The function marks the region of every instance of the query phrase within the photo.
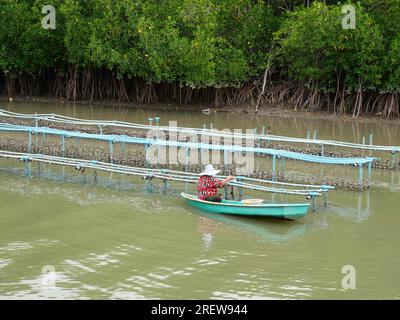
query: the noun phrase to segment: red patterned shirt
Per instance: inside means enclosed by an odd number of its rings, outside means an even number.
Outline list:
[[[202,200],[203,200],[208,197],[213,196],[217,194],[217,188],[222,188],[223,186],[221,181],[210,176],[209,176],[204,175],[199,178],[198,185],[198,198]]]

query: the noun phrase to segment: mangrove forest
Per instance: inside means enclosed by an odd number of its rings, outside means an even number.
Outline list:
[[[355,117],[362,115],[378,115],[384,117],[400,117],[400,0],[331,1],[231,0],[51,0],[55,12],[42,10],[50,1],[38,0],[0,0],[0,91],[4,97],[22,97],[50,96],[70,100],[115,100],[136,103],[152,103],[207,104],[214,107],[234,108],[238,105],[248,105],[254,112],[262,105],[283,105],[297,110],[324,111],[336,114],[349,114]],[[43,23],[52,18],[52,27],[46,27]]]

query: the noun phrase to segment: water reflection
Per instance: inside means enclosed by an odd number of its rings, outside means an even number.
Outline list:
[[[362,192],[351,192],[351,202],[346,204],[344,200],[342,203],[338,204],[334,202],[329,204],[328,205],[324,212],[331,214],[337,215],[358,223],[361,223],[369,219],[372,213],[371,208],[371,190],[367,189],[366,191]]]
[[[306,223],[307,229],[307,230],[312,231],[325,230],[329,228],[328,215],[326,212],[322,212],[318,211],[310,214],[308,219]]]
[[[232,226],[249,234],[254,235],[265,241],[280,242],[284,242],[296,237],[303,236],[306,232],[307,227],[304,223],[296,221],[290,221],[265,218],[252,218],[236,216],[234,217],[229,215],[209,213],[193,208],[185,208],[195,214],[199,215],[198,222],[198,231],[202,237],[204,249],[207,250],[211,247],[214,237],[223,227],[222,223],[226,225]]]
[[[301,222],[295,221],[282,221],[266,218],[260,218],[256,219],[209,213],[185,205],[185,210],[201,216],[198,229],[201,234],[205,249],[211,248],[215,233],[218,232],[218,222],[233,226],[268,241],[286,241],[305,234],[307,228],[318,229],[326,229],[328,225],[327,215],[338,215],[356,222],[360,223],[368,219],[371,213],[370,203],[371,191],[367,190],[363,192],[341,192],[339,202],[329,201],[327,208],[319,207],[316,214],[309,214],[307,218]],[[5,174],[1,186],[6,190],[26,194],[32,193],[37,194],[41,193],[60,194],[76,203],[83,205],[114,201],[122,203],[131,201],[131,191],[137,192],[141,194],[149,192],[147,185],[142,183],[138,184],[127,180],[121,181],[115,178],[111,181],[112,187],[117,193],[109,195],[99,191],[110,184],[110,177],[97,177],[96,185],[84,184],[77,189],[74,185],[60,184],[50,186],[41,182],[43,178],[54,180],[59,180],[59,175],[50,172],[42,173],[41,178],[32,183],[32,178],[23,177],[16,180],[11,174],[7,180]],[[151,194],[162,194],[169,199],[179,197],[179,186],[175,189],[170,187],[166,194],[163,186],[153,185]],[[81,185],[80,177],[64,173],[64,181],[70,182]],[[6,169],[10,172],[20,174],[19,169]],[[272,202],[275,198],[275,194],[271,194]],[[125,192],[117,192],[121,189]]]
[[[328,205],[327,208],[319,208],[316,213],[310,212],[305,218],[294,221],[281,220],[268,218],[253,218],[210,213],[194,208],[187,206],[186,209],[194,214],[199,215],[198,222],[198,232],[201,234],[204,248],[206,250],[210,249],[216,234],[224,227],[220,223],[231,226],[256,236],[263,240],[271,242],[285,242],[303,236],[309,231],[313,231],[329,229],[329,216],[337,215],[353,221],[357,223],[361,223],[369,219],[371,214],[370,195],[370,189],[363,193],[359,192],[353,192],[352,204],[348,205],[338,205],[334,203]]]
[[[205,249],[206,250],[210,249],[213,241],[214,235],[217,231],[218,227],[217,223],[213,220],[205,217],[199,216],[198,221],[198,231],[202,236],[203,245]]]
[[[97,185],[91,183],[90,176],[83,184],[74,170],[48,168],[52,171],[42,171],[42,178],[36,178],[36,170],[32,171],[33,178],[0,173],[0,196],[2,219],[0,237],[0,274],[3,281],[0,287],[0,298],[116,298],[214,299],[261,298],[394,298],[398,297],[398,285],[393,280],[398,273],[399,258],[394,254],[399,239],[397,227],[399,223],[397,193],[400,189],[400,171],[387,171],[373,170],[374,187],[362,193],[336,190],[330,193],[327,209],[318,204],[317,211],[296,222],[262,219],[251,219],[198,212],[193,208],[186,206],[175,190],[183,191],[184,184],[172,184],[166,195],[162,195],[162,184],[155,184],[152,195],[146,193],[144,182],[113,175],[111,184],[107,175],[101,176]],[[214,121],[214,127],[230,127],[271,126],[274,134],[306,136],[306,129],[317,127],[318,137],[324,137],[359,141],[362,136],[374,130],[374,143],[397,143],[399,129],[383,130],[379,127],[341,122],[335,124],[307,119],[297,120],[222,114],[203,118],[193,117],[193,113],[172,113],[164,112],[161,116],[164,123],[175,116],[183,126]],[[147,115],[141,111],[137,113],[127,109],[116,111],[81,106],[75,110],[59,108],[56,112],[80,117],[85,113],[94,118],[146,121]],[[367,272],[359,272],[361,286],[350,297],[340,290],[341,266],[352,262]],[[44,291],[40,286],[43,263],[54,265],[58,276],[55,290]],[[52,172],[54,180],[67,179],[74,174],[77,179],[69,179],[70,183],[47,181],[44,176]],[[4,163],[12,167],[16,164],[1,160],[1,167]],[[49,113],[56,110],[49,104]],[[296,164],[294,171],[303,170]],[[286,199],[276,196],[278,202]]]

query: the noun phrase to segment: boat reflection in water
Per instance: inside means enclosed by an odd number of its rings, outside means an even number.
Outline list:
[[[370,194],[368,189],[365,194],[359,193],[356,199],[351,199],[346,205],[334,203],[332,203],[326,208],[321,208],[315,213],[309,213],[306,217],[299,220],[282,220],[265,217],[250,217],[211,213],[186,205],[185,209],[194,214],[199,215],[198,222],[198,231],[202,236],[205,249],[210,248],[215,235],[226,231],[226,225],[230,226],[256,236],[265,241],[280,243],[288,241],[305,235],[310,232],[320,231],[329,229],[329,219],[339,216],[353,221],[357,223],[361,223],[368,219],[371,213],[370,206]]]
[[[192,213],[199,215],[198,224],[198,231],[202,235],[204,246],[206,249],[210,248],[215,234],[222,231],[224,228],[224,224],[234,227],[238,229],[257,236],[262,240],[274,242],[284,242],[297,237],[305,235],[307,228],[306,224],[304,222],[284,220],[280,220],[271,218],[253,218],[220,214],[210,213],[188,206],[184,207]]]

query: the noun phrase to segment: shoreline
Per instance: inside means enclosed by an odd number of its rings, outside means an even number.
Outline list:
[[[103,107],[120,107],[138,109],[158,110],[171,111],[200,112],[206,109],[212,110],[210,114],[217,113],[240,113],[252,115],[271,116],[285,118],[295,117],[298,118],[308,118],[312,117],[316,120],[341,121],[360,123],[375,123],[400,125],[400,118],[384,118],[377,116],[361,116],[354,118],[350,115],[336,115],[323,111],[318,111],[296,110],[280,105],[260,105],[258,112],[256,114],[249,105],[237,105],[229,107],[215,107],[208,104],[183,104],[181,105],[172,103],[164,102],[148,104],[143,104],[123,101],[111,100],[94,101],[84,100],[73,101],[52,97],[27,97],[17,96],[10,101],[8,97],[4,96],[0,96],[0,103],[6,102],[11,103],[15,102],[19,103],[23,102],[32,103],[53,103],[71,105],[80,105],[85,106],[89,105]]]

